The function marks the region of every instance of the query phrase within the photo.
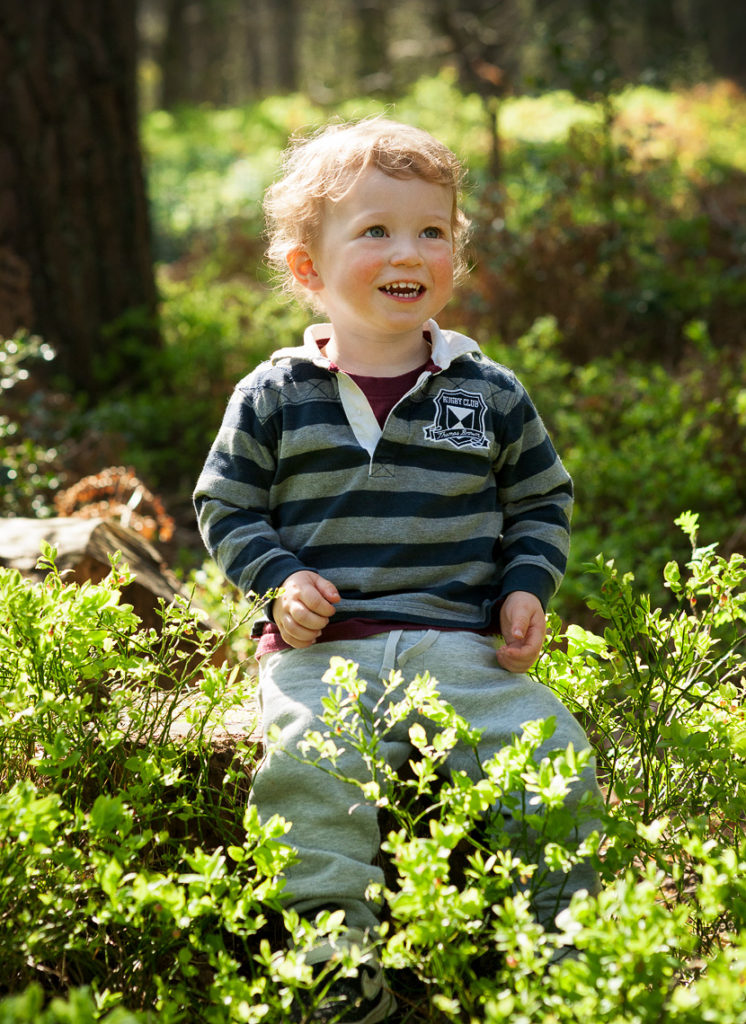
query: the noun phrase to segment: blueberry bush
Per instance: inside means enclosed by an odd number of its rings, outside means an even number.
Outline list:
[[[685,563],[667,562],[662,575],[674,601],[671,612],[655,607],[630,576],[600,556],[588,566],[589,604],[602,627],[596,632],[554,618],[555,632],[534,672],[579,716],[592,740],[605,799],[601,828],[577,848],[563,840],[563,795],[588,756],[569,748],[539,761],[534,753],[553,723],[528,720],[512,744],[486,765],[478,783],[455,772],[443,783],[436,773],[457,742],[475,742],[471,727],[439,699],[437,679],[391,677],[386,696],[373,713],[364,712],[356,666],[330,655],[326,719],[307,737],[305,757],[332,773],[339,745],[356,745],[371,769],[356,799],[373,801],[383,813],[384,907],[380,954],[397,997],[399,1022],[589,1021],[746,1022],[746,858],[743,840],[746,775],[746,709],[743,701],[746,626],[746,558],[699,546],[697,516],[687,512],[678,521],[692,548]],[[277,817],[261,825],[246,802],[256,745],[238,740],[215,776],[213,733],[228,710],[252,701],[254,681],[245,634],[257,607],[246,605],[219,630],[209,629],[185,600],[162,610],[162,629],[144,629],[121,595],[131,575],[115,556],[109,576],[97,585],[65,583],[48,548],[42,555],[43,582],[30,582],[14,570],[0,569],[0,751],[0,954],[0,1021],[124,1024],[191,1021],[281,1024],[293,1011],[308,1021],[328,979],[315,979],[305,957],[311,945],[341,929],[340,915],[329,911],[312,924],[281,906],[283,870],[292,855],[283,840],[288,823]],[[541,864],[566,866],[579,856],[593,857],[603,882],[599,895],[577,894],[552,931],[542,929],[532,911],[532,887],[541,881]],[[394,774],[376,753],[378,729],[417,708],[408,771]],[[539,845],[509,851],[495,803],[519,793],[511,812],[539,833]]]

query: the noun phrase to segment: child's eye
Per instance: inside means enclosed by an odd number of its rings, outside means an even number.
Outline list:
[[[437,227],[432,226],[424,229],[422,235],[426,238],[433,239],[440,238],[444,237],[444,233],[441,229]]]
[[[377,238],[381,238],[385,237],[385,230],[383,226],[379,225],[369,227],[364,233],[364,236],[369,237]]]

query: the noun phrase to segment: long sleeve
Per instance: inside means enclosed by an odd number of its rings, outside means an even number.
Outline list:
[[[208,550],[227,578],[244,592],[261,596],[281,585],[290,574],[304,568],[297,557],[283,547],[270,515],[270,493],[277,465],[277,440],[273,430],[273,421],[261,418],[251,400],[254,392],[239,385],[230,400],[220,429],[209,453],[194,492],[194,501],[200,533]]]
[[[500,456],[496,470],[498,499],[503,509],[504,521],[501,545],[503,565],[499,591],[500,599],[516,589],[535,593],[544,607],[558,588],[566,568],[570,537],[570,523],[573,501],[572,482],[553,446],[542,421],[524,389],[518,384],[516,404],[505,417]]]

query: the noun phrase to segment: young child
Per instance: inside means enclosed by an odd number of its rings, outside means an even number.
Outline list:
[[[454,154],[424,131],[379,118],[331,127],[290,147],[282,178],[268,190],[269,258],[291,290],[314,306],[329,322],[308,326],[302,346],[279,350],[238,384],[196,487],[195,501],[202,537],[226,576],[243,591],[261,595],[280,587],[258,641],[259,690],[265,731],[277,725],[281,740],[257,771],[252,796],[262,818],[278,812],[292,823],[288,838],[299,859],[287,872],[288,902],[306,917],[323,907],[343,909],[351,943],[375,933],[378,908],[365,897],[369,884],[383,879],[373,861],[380,843],[375,806],[365,806],[351,787],[291,756],[308,728],[317,728],[327,687],[322,680],[333,654],[354,661],[369,686],[364,698],[373,706],[393,668],[409,679],[426,670],[439,681],[439,695],[483,734],[479,754],[484,761],[513,739],[527,719],[556,717],[550,749],[590,746],[579,724],[550,691],[524,674],[537,659],[545,636],[545,609],[566,568],[572,484],[530,399],[511,371],[485,357],[475,342],[434,322],[463,271],[467,221],[457,205],[463,170]],[[353,990],[340,981],[335,996],[350,1001],[343,1020],[371,1024],[386,1018],[394,1004],[369,953]],[[548,882],[535,908],[547,924],[576,889],[596,887],[592,870],[582,866]],[[382,748],[393,765],[402,766],[411,755],[407,724],[385,736]],[[569,806],[598,791],[592,766],[572,789]],[[456,748],[450,767],[480,774],[472,753]],[[338,766],[348,778],[363,776],[352,750]],[[498,632],[505,642],[496,652],[491,637]]]

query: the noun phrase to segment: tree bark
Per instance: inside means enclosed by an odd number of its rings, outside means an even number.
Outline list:
[[[168,111],[182,104],[195,102],[194,76],[192,66],[192,48],[193,38],[189,25],[188,11],[192,5],[189,0],[168,0],[165,7],[166,29],[161,48],[160,59],[162,76],[161,80],[160,105]]]
[[[16,269],[16,281],[27,271],[28,295],[5,313],[4,331],[24,327],[39,333],[58,351],[61,367],[75,386],[92,400],[116,384],[142,384],[143,348],[159,345],[149,223],[139,143],[136,86],[135,0],[108,3],[97,0],[0,0],[0,66],[4,86],[0,90],[0,251],[5,251]]]
[[[722,0],[714,4],[700,0],[698,5],[709,55],[715,74],[735,81],[741,88],[746,88],[746,50],[744,46],[744,34],[746,30],[746,5],[743,0]]]
[[[246,15],[245,5],[238,0],[168,0],[165,8],[166,30],[161,48],[161,107],[173,109],[181,105],[207,103],[218,106],[245,101],[244,71],[236,58],[236,39],[242,34]],[[241,48],[244,60],[247,52]]]
[[[271,6],[271,16],[274,48],[276,57],[275,70],[277,91],[287,93],[297,91],[299,79],[298,44],[298,21],[300,13],[296,0],[283,0]]]
[[[388,18],[389,4],[383,0],[354,0],[353,9],[357,26],[357,76],[364,91],[368,92],[391,87],[392,79],[391,70],[388,59]]]

